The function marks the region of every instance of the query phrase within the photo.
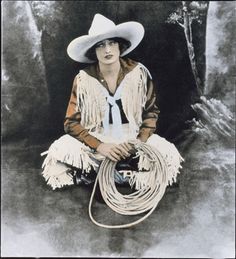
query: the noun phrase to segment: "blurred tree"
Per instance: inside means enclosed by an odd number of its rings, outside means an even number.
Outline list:
[[[192,26],[194,21],[201,24],[203,21],[203,19],[206,15],[207,10],[208,6],[208,2],[206,1],[181,1],[181,6],[176,9],[177,10],[172,13],[171,13],[167,20],[167,23],[178,24],[184,31],[185,38],[187,42],[187,44],[188,52],[192,70],[197,88],[197,89],[199,96],[202,95],[204,86],[202,80],[200,79],[196,63],[195,53],[193,41],[193,31]]]

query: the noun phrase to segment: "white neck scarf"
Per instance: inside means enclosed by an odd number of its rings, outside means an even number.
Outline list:
[[[122,83],[118,86],[118,87],[114,95],[114,96],[109,95],[109,91],[108,93],[107,89],[103,88],[105,90],[104,92],[107,99],[107,103],[106,107],[105,114],[103,121],[104,133],[107,134],[110,128],[109,127],[109,120],[110,104],[111,106],[111,112],[113,125],[112,130],[112,134],[111,134],[113,138],[120,138],[122,135],[122,124],[121,115],[119,107],[116,102],[117,100],[121,99]]]

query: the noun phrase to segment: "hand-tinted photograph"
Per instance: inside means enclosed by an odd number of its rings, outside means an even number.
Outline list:
[[[1,112],[2,116],[1,211],[1,257],[25,257],[154,258],[234,258],[235,252],[235,55],[235,1],[87,1],[2,1],[2,67]]]

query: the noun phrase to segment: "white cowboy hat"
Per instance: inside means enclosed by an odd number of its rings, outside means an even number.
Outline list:
[[[117,37],[122,38],[129,41],[132,44],[120,55],[122,56],[126,55],[138,46],[142,39],[144,35],[144,28],[140,23],[131,21],[132,22],[127,22],[117,25],[116,26],[114,22],[100,14],[95,14],[90,28],[88,32],[88,35],[84,35],[74,39],[68,46],[67,51],[69,57],[76,61],[83,63],[91,63],[95,61],[90,59],[85,56],[85,55],[88,50],[97,43],[105,39]]]

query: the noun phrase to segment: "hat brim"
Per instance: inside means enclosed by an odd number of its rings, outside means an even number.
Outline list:
[[[86,52],[93,46],[100,41],[104,40],[105,39],[117,37],[122,38],[130,42],[131,44],[120,56],[124,56],[129,53],[138,46],[138,45],[141,41],[144,35],[144,29],[142,25],[140,23],[136,22],[127,22],[115,26],[113,29],[111,29],[105,33],[97,35],[87,35],[81,36],[75,39],[68,45],[67,52],[70,58],[76,61],[83,63],[93,63],[94,61],[95,60],[91,60],[85,56]]]

